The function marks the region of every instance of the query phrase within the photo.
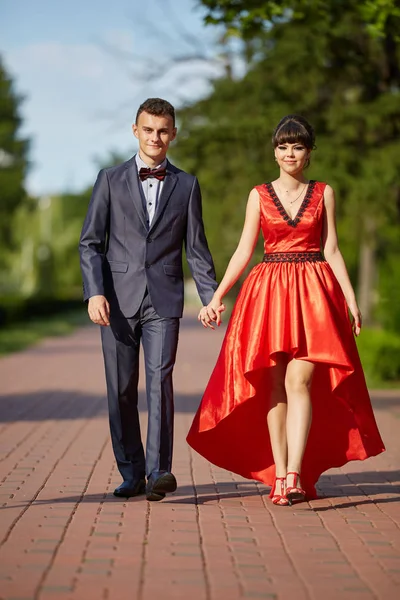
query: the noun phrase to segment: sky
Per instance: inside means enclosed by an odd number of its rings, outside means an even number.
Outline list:
[[[0,52],[6,69],[13,79],[16,92],[25,97],[20,109],[24,124],[19,133],[31,140],[30,160],[31,164],[26,183],[29,193],[36,195],[80,191],[93,183],[100,166],[113,151],[128,159],[137,149],[131,128],[138,106],[144,99],[154,96],[164,97],[178,107],[206,95],[210,88],[210,80],[223,73],[217,45],[218,29],[203,24],[204,11],[195,0],[73,0],[62,2],[51,0],[0,0]],[[180,59],[197,57],[190,61]]]

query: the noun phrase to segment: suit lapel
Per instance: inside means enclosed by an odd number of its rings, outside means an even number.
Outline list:
[[[147,231],[148,227],[147,220],[145,213],[143,202],[143,195],[141,187],[138,176],[137,168],[135,158],[133,158],[126,170],[126,181],[133,203],[144,226]]]
[[[156,212],[153,219],[150,227],[150,231],[154,228],[161,216],[177,183],[178,177],[172,169],[172,166],[168,161],[167,166],[167,176],[165,177],[162,190],[158,200]]]

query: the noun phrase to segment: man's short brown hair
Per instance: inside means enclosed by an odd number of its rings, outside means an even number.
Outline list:
[[[157,116],[168,116],[172,117],[173,123],[174,128],[175,126],[175,110],[173,106],[167,101],[163,99],[159,98],[150,98],[143,102],[140,106],[137,112],[136,117],[135,123],[137,124],[139,116],[142,112],[146,112],[152,115]]]

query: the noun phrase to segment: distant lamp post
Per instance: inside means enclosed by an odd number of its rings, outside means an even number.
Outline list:
[[[51,295],[53,284],[53,262],[52,247],[51,243],[52,239],[52,198],[49,196],[41,196],[38,200],[40,231],[40,241],[36,251],[36,255],[38,262],[38,284],[39,292],[46,295]]]
[[[50,244],[52,236],[52,213],[51,209],[52,203],[52,198],[49,196],[41,196],[38,200],[38,206],[40,213],[40,237],[41,245],[46,245]]]
[[[34,241],[32,237],[26,237],[22,243],[21,252],[21,268],[22,278],[20,290],[23,296],[30,296],[34,292],[36,283],[35,278],[34,253]]]

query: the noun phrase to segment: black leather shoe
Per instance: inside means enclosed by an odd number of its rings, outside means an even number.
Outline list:
[[[174,492],[177,488],[177,484],[175,476],[171,473],[166,471],[157,471],[152,473],[148,480],[146,487],[146,499],[149,501],[159,501],[163,499],[167,493]]]
[[[118,497],[123,497],[127,498],[137,496],[145,493],[146,486],[144,478],[137,480],[126,480],[119,486],[114,490],[113,494]]]

